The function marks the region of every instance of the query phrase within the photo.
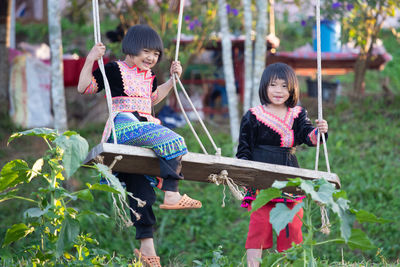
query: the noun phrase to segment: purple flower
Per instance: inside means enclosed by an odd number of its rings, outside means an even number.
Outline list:
[[[189,28],[190,30],[194,30],[194,29],[196,26],[194,22],[193,21],[189,23]]]
[[[307,23],[305,20],[301,20],[301,26],[304,27],[308,24]]]
[[[351,11],[354,7],[354,5],[350,3],[346,5],[348,6],[346,7],[348,11]]]
[[[341,3],[339,2],[335,2],[337,3],[333,3],[332,6],[333,9],[336,9],[341,7]]]
[[[227,11],[228,15],[231,11],[231,7],[228,3],[226,6]]]
[[[193,20],[194,25],[197,26],[201,25],[200,21],[196,18],[196,19]]]
[[[233,15],[236,16],[240,13],[239,12],[236,8],[234,8],[231,10]]]
[[[188,15],[187,14],[184,18],[185,22],[187,22],[188,23],[191,19],[192,18]]]

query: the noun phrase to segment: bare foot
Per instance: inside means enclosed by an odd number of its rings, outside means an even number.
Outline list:
[[[182,197],[180,193],[178,192],[169,191],[165,191],[164,202],[165,205],[172,205],[177,204]]]

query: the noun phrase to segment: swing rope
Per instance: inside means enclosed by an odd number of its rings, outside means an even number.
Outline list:
[[[321,56],[321,41],[320,18],[320,0],[316,0],[316,11],[317,45],[317,72],[318,106],[318,119],[320,122],[323,118],[322,111],[322,93]],[[319,130],[318,132],[317,139],[317,143],[315,163],[315,170],[318,171],[318,164],[320,145],[320,139],[322,135],[324,153],[326,161],[326,165],[328,173],[330,173],[330,167],[329,163],[327,147],[325,138],[325,134],[321,134]],[[324,234],[329,235],[330,231],[330,224],[328,214],[324,204],[318,204],[320,207],[321,217],[321,221],[322,225],[320,231]]]
[[[115,129],[114,122],[111,115],[112,111],[112,105],[111,92],[108,80],[106,76],[105,71],[103,59],[103,57],[101,57],[98,61],[99,68],[101,72],[104,82],[105,89],[108,109],[109,112],[108,123],[110,123],[112,130],[114,144],[117,144],[117,139]],[[94,38],[95,44],[99,43],[101,42],[100,27],[99,13],[98,4],[98,0],[93,0],[92,3],[93,18],[94,30]]]
[[[177,101],[186,121],[195,137],[202,149],[204,154],[208,155],[208,154],[203,144],[198,136],[189,119],[184,109],[177,91],[176,80],[178,82],[184,94],[205,132],[215,150],[215,155],[220,156],[221,154],[221,149],[217,147],[213,139],[203,121],[197,111],[185,89],[177,73],[172,75],[173,81],[173,85],[174,91]],[[184,5],[184,0],[180,0],[180,5],[178,21],[178,25],[176,42],[175,61],[178,61],[179,50],[181,35],[182,22]]]

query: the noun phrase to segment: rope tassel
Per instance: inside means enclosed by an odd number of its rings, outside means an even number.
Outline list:
[[[225,207],[225,200],[226,196],[225,191],[225,186],[226,184],[229,188],[231,192],[236,199],[241,201],[244,197],[244,193],[240,190],[238,185],[236,185],[232,178],[228,177],[228,173],[227,170],[223,170],[218,174],[210,174],[208,178],[209,181],[217,185],[223,184],[224,187],[223,192],[223,200],[222,207]]]
[[[127,202],[124,195],[118,194],[118,198],[117,200],[112,192],[111,194],[113,201],[113,205],[115,209],[115,213],[116,217],[120,219],[123,225],[127,227],[132,226],[133,223],[126,211],[126,209],[129,209],[138,222],[141,218],[141,214],[131,208]],[[138,207],[143,207],[146,205],[146,201],[141,200],[140,198],[134,197],[132,193],[125,190],[127,196],[133,199],[138,202]],[[123,157],[121,155],[115,156],[113,161],[108,168],[111,173],[112,169],[118,161],[122,160]],[[99,163],[104,164],[104,156],[97,156],[96,161]],[[103,177],[106,179],[108,185],[112,185],[111,181],[107,177]]]
[[[320,230],[323,234],[328,235],[330,234],[330,229],[331,225],[329,220],[328,213],[325,207],[325,205],[321,204],[317,204],[320,206],[321,220],[322,225],[321,226],[321,230]]]

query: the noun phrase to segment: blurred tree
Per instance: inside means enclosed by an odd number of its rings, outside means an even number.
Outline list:
[[[256,30],[256,37],[254,53],[254,59],[253,82],[253,91],[252,98],[250,106],[255,106],[260,104],[259,96],[258,91],[259,86],[261,77],[265,67],[266,61],[267,43],[266,45],[267,25],[267,1],[263,0],[256,0],[256,8],[258,13],[257,17]]]
[[[252,0],[243,0],[243,11],[245,38],[244,64],[245,72],[245,81],[244,96],[243,113],[247,112],[251,105],[251,102],[253,90],[253,67],[254,69],[253,60],[253,53],[252,30]]]
[[[384,23],[388,17],[394,17],[396,13],[396,9],[400,9],[400,1],[396,0],[325,0],[323,8],[327,18],[337,19],[341,21],[344,41],[353,41],[360,49],[359,55],[356,62],[354,72],[355,72],[354,81],[354,93],[359,96],[363,95],[365,90],[365,83],[364,83],[367,67],[373,56],[372,52]]]
[[[52,104],[54,116],[54,127],[59,130],[63,131],[67,130],[67,119],[66,108],[63,79],[63,59],[61,27],[61,14],[60,1],[56,0],[48,0],[48,15],[49,37],[51,57],[51,67],[52,71],[51,76],[51,82]]]
[[[221,39],[222,48],[223,64],[224,73],[225,81],[225,86],[228,98],[228,102],[230,122],[230,131],[233,144],[238,142],[239,134],[239,128],[238,105],[237,96],[236,91],[232,57],[232,50],[231,35],[229,29],[228,18],[228,14],[227,9],[231,7],[227,5],[225,0],[218,0],[218,13],[220,25]]]
[[[7,111],[8,105],[8,90],[9,70],[8,57],[9,37],[10,15],[11,4],[11,0],[5,0],[0,2],[0,71],[0,112],[2,113]]]

